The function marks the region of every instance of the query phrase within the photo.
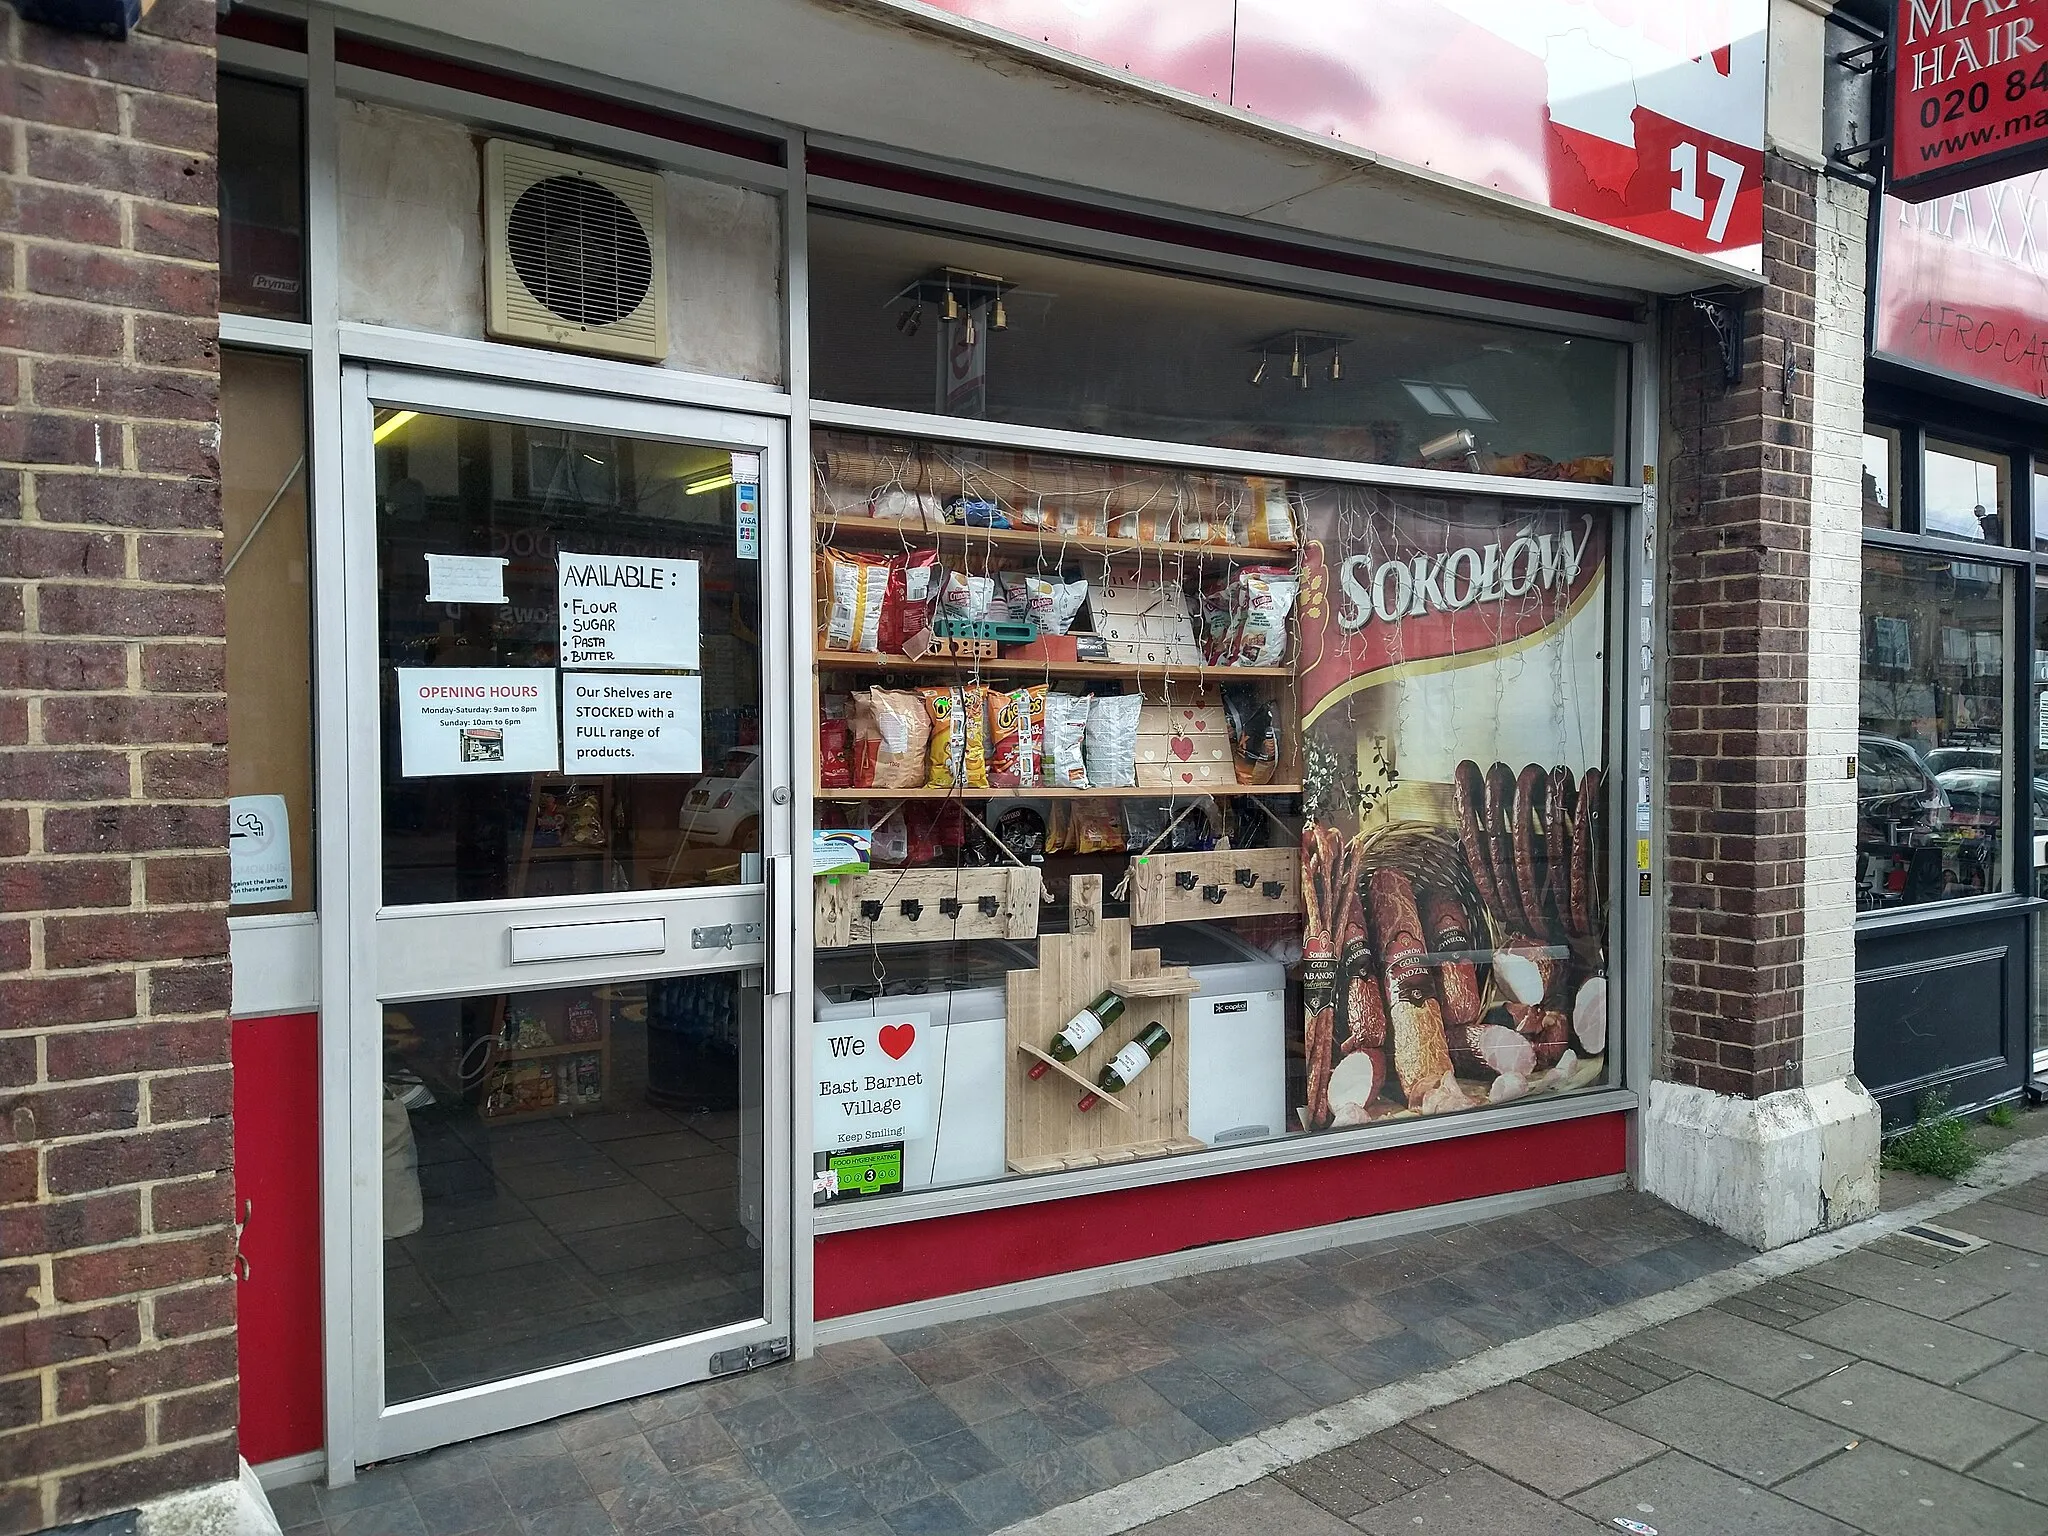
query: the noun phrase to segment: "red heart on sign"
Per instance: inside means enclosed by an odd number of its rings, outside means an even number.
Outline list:
[[[915,1026],[905,1023],[885,1026],[878,1033],[878,1043],[881,1050],[893,1060],[900,1060],[913,1046],[915,1039]]]
[[[1170,750],[1173,756],[1179,760],[1186,761],[1191,758],[1193,750],[1192,743],[1185,737],[1174,737],[1170,744]]]

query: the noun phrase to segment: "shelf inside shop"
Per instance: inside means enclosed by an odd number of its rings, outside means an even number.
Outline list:
[[[951,524],[932,527],[904,519],[860,517],[822,517],[814,520],[822,543],[859,542],[893,546],[939,541],[1048,553],[1092,554],[1114,558],[1139,558],[1162,555],[1293,565],[1298,553],[1294,546],[1243,546],[1211,542],[1195,543],[1136,540],[1035,529],[990,529]]]
[[[533,1059],[574,1054],[600,1054],[606,1049],[606,1041],[602,1037],[588,1041],[544,1046],[512,1047],[499,1046],[492,1051],[495,1060]]]
[[[932,656],[913,659],[898,655],[821,649],[814,654],[818,667],[839,670],[921,672],[930,673],[972,673],[984,675],[1122,678],[1174,681],[1228,681],[1257,678],[1293,679],[1294,666],[1173,666],[1149,664],[1044,661],[1027,659]]]
[[[1300,784],[1228,784],[1187,786],[1179,789],[1163,786],[1129,786],[1080,789],[1049,786],[1032,786],[997,788],[943,788],[925,787],[898,789],[858,788],[816,789],[813,797],[820,802],[871,800],[944,800],[954,798],[983,800],[1006,798],[1045,799],[1165,799],[1228,798],[1234,796],[1284,796],[1301,794]]]
[[[1118,1099],[1113,1092],[1105,1089],[1046,1052],[1020,1041],[1017,1048],[1019,1052],[1068,1079],[1087,1094],[1095,1096],[1098,1102],[1107,1105],[1127,1117],[1133,1113],[1130,1107]]]

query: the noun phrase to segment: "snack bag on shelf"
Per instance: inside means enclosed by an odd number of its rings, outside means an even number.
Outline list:
[[[849,722],[843,718],[835,719],[828,716],[820,721],[819,784],[822,789],[849,788],[854,786]]]
[[[908,855],[908,830],[903,806],[898,806],[885,810],[879,806],[862,807],[865,814],[877,818],[870,823],[870,865],[876,867],[900,867],[906,863]]]
[[[1077,789],[1090,787],[1084,750],[1086,728],[1094,700],[1089,696],[1047,691],[1045,706],[1042,771],[1045,785]]]
[[[1232,584],[1220,576],[1203,581],[1199,597],[1199,636],[1205,660],[1212,666],[1222,662],[1233,618],[1232,605]]]
[[[892,655],[901,654],[906,640],[926,628],[930,621],[938,583],[937,551],[929,548],[906,551],[889,557],[887,592],[878,636],[880,651]]]
[[[553,791],[537,791],[534,818],[533,846],[537,848],[552,848],[562,845],[567,820],[561,796]]]
[[[1220,690],[1232,742],[1234,776],[1239,784],[1260,785],[1271,783],[1275,776],[1279,754],[1277,727],[1273,705],[1251,683],[1227,684]]]
[[[986,687],[980,683],[955,687],[928,687],[920,690],[930,721],[926,788],[988,788]]]
[[[1084,755],[1088,784],[1097,788],[1135,786],[1138,721],[1144,702],[1141,694],[1094,697],[1084,730]]]
[[[990,696],[990,755],[988,779],[991,787],[1016,788],[1034,786],[1039,782],[1047,689],[1043,684],[1009,691],[992,692]]]
[[[1033,573],[1008,571],[1001,574],[1006,607],[1011,621],[1035,623],[1042,634],[1066,635],[1088,596],[1087,581],[1062,582]]]
[[[565,835],[568,842],[580,847],[602,847],[607,843],[608,837],[602,814],[601,798],[597,790],[586,788],[572,788],[565,800],[567,823]]]
[[[871,755],[865,787],[903,789],[922,787],[925,781],[927,748],[932,729],[922,696],[914,691],[877,688],[867,689],[868,709],[866,714],[874,732],[872,747],[857,742],[855,784],[861,784],[861,764]]]
[[[1259,547],[1292,548],[1297,544],[1295,521],[1284,484],[1253,480],[1251,484],[1251,498],[1248,510],[1246,543]]]
[[[1237,666],[1276,666],[1286,654],[1288,636],[1287,620],[1300,584],[1293,572],[1279,573],[1273,568],[1249,568],[1239,573],[1238,615],[1228,662]]]
[[[972,576],[961,570],[946,569],[937,594],[939,615],[948,619],[969,620],[986,620],[992,617],[996,585],[994,578],[987,576]]]
[[[878,519],[910,521],[925,527],[937,527],[943,520],[943,510],[937,498],[927,493],[914,492],[898,488],[883,491],[874,497],[872,504],[872,516]]]
[[[1074,802],[1071,808],[1068,833],[1073,852],[1082,854],[1120,852],[1126,849],[1126,841],[1116,800],[1083,800]]]
[[[879,629],[888,589],[889,563],[885,557],[829,549],[824,552],[825,576],[824,586],[830,600],[824,643],[828,650],[874,652],[879,650]]]
[[[1004,508],[994,499],[972,496],[955,496],[948,499],[944,508],[944,518],[947,524],[977,528],[1006,530],[1012,527],[1012,523]]]

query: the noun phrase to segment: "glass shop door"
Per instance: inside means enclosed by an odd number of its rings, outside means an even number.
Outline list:
[[[784,426],[768,419],[405,373],[357,370],[348,375],[347,536],[352,979],[349,996],[354,1395],[359,1465],[776,1359],[789,1339],[788,1050],[789,744],[785,550],[766,547],[767,507],[786,503]]]

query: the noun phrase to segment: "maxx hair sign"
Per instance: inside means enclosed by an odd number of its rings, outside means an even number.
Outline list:
[[[1920,202],[2048,167],[2048,0],[1897,0],[1893,31],[1892,110],[1889,193],[1905,201]]]
[[[1177,89],[1226,102],[1251,113],[1756,272],[1760,271],[1767,0],[1086,0],[927,0],[931,5]]]

